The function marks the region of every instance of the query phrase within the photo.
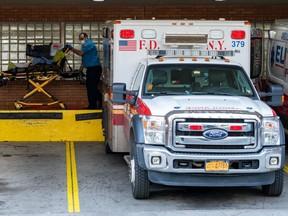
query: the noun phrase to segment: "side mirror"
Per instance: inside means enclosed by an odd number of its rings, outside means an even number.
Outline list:
[[[127,94],[126,88],[126,84],[124,83],[113,83],[112,88],[113,97],[112,99],[112,103],[121,104],[125,104],[126,102],[126,92]]]
[[[283,95],[283,87],[280,85],[267,84],[269,85],[269,89],[267,93],[265,92],[258,92],[260,98],[264,98],[264,100],[263,101],[268,105],[272,107],[281,106],[283,105],[282,97]]]

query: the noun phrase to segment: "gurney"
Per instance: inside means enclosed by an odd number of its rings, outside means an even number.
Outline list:
[[[66,56],[69,50],[65,45],[61,50],[60,48],[52,54],[52,44],[46,45],[39,45],[33,46],[27,43],[26,50],[26,55],[33,57],[33,60],[30,62],[19,64],[13,63],[15,64],[10,63],[7,71],[0,71],[0,86],[4,86],[10,81],[24,79],[27,81],[27,88],[28,92],[21,98],[14,101],[15,109],[22,109],[26,106],[48,106],[59,105],[61,109],[66,109],[65,104],[56,97],[44,89],[47,85],[58,78],[73,78],[80,81],[80,83],[85,83],[84,75],[82,72],[72,69],[67,60]],[[26,102],[29,98],[37,93],[41,93],[48,97],[52,101],[48,103],[36,102]],[[67,65],[70,71],[66,71],[66,67]]]

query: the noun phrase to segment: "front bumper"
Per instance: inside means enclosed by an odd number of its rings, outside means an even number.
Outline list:
[[[285,161],[285,146],[269,147],[264,147],[261,151],[256,153],[236,154],[210,154],[187,153],[179,152],[173,152],[161,146],[152,146],[137,144],[137,149],[139,161],[140,166],[145,169],[153,171],[171,173],[212,173],[206,171],[205,167],[179,167],[175,167],[175,161],[194,161],[196,162],[201,161],[205,163],[207,161],[216,160],[235,161],[233,162],[242,161],[250,161],[257,162],[257,166],[237,168],[233,167],[230,167],[229,170],[224,172],[226,174],[265,173],[275,171],[280,169],[284,165]],[[161,163],[153,164],[152,161],[156,157],[161,157]],[[270,158],[278,158],[277,164],[273,165],[270,164]],[[222,171],[218,172],[216,173],[221,173]]]
[[[178,173],[167,173],[151,171],[148,171],[148,176],[150,181],[154,183],[159,184],[170,186],[186,186],[209,187],[237,187],[256,186],[267,185],[272,184],[275,180],[275,172],[262,173],[250,174],[213,174],[200,174]]]
[[[151,182],[159,184],[175,186],[255,186],[271,184],[275,181],[275,172],[284,166],[285,160],[285,146],[269,147],[262,148],[261,152],[245,154],[203,154],[171,152],[167,149],[161,146],[150,146],[137,144],[138,162],[141,167],[148,170],[148,175]],[[238,168],[231,168],[227,171],[208,171],[203,167],[186,167],[182,168],[178,166],[175,167],[175,161],[205,161],[210,161],[213,160],[233,161],[258,161],[256,166],[248,168],[246,167]],[[270,164],[270,158],[278,158],[278,163],[274,165]],[[156,164],[152,163],[155,158],[161,157],[160,162]]]

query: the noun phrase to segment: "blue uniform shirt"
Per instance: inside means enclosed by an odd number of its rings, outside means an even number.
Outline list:
[[[98,53],[95,44],[89,39],[87,39],[84,45],[83,45],[81,50],[85,53],[84,54],[82,57],[82,62],[85,68],[90,67],[92,67],[100,65],[100,63]]]

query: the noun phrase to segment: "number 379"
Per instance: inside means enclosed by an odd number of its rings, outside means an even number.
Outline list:
[[[243,41],[232,41],[232,47],[245,47],[245,42]]]

